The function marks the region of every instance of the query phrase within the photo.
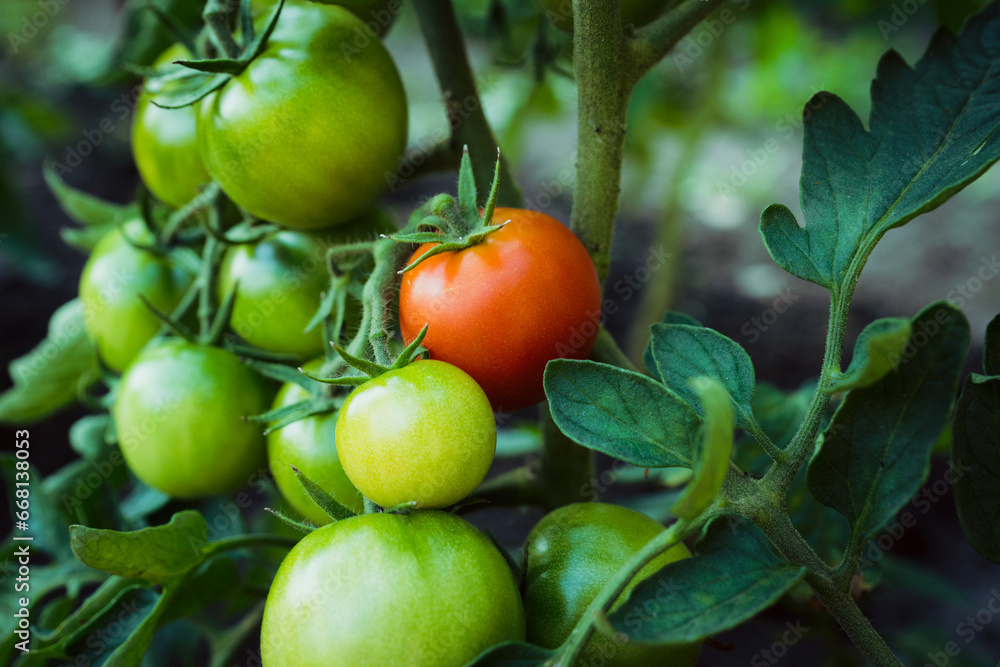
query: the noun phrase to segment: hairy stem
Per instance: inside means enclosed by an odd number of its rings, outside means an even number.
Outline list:
[[[682,2],[652,23],[639,30],[630,41],[627,65],[627,76],[634,82],[665,57],[674,46],[697,25],[723,4],[724,0],[682,0]]]
[[[469,147],[478,193],[483,194],[489,192],[498,145],[485,116],[472,69],[468,60],[464,38],[458,24],[451,0],[413,0],[421,31],[428,49],[443,96],[451,132],[449,147],[457,167],[464,145]],[[515,206],[521,204],[521,193],[505,160],[502,159],[499,201],[502,205]],[[488,79],[480,81],[482,88],[488,88],[493,81]]]

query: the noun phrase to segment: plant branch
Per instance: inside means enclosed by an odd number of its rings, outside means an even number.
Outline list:
[[[673,47],[698,24],[723,4],[724,0],[683,0],[679,5],[669,11],[652,23],[638,30],[633,38],[629,40],[628,49],[627,75],[633,83],[637,81],[647,72],[668,54]]]
[[[578,113],[577,180],[571,216],[571,228],[585,246],[594,262],[601,282],[605,281],[610,265],[610,251],[615,219],[619,204],[621,169],[624,153],[626,114],[631,85],[621,74],[622,58],[625,52],[625,43],[617,2],[603,3],[574,0],[574,66],[579,102]]]
[[[376,244],[374,251],[375,266],[364,286],[363,295],[363,313],[361,326],[347,351],[354,356],[362,356],[366,336],[371,345],[376,363],[386,366],[393,364],[388,344],[391,334],[389,325],[392,320],[392,309],[399,276],[397,272],[412,252],[408,244],[398,243],[389,239],[383,239]]]
[[[625,353],[621,349],[610,333],[602,326],[601,326],[593,348],[590,354],[592,360],[616,366],[628,370],[639,372],[640,369],[635,366]]]
[[[477,89],[477,84],[467,56],[464,38],[460,29],[450,0],[413,0],[421,31],[428,49],[443,96],[451,131],[450,148],[454,155],[461,156],[463,146],[469,147],[478,193],[489,193],[498,144],[486,119]],[[499,200],[502,205],[515,206],[521,204],[521,193],[505,160],[501,157],[501,175]]]

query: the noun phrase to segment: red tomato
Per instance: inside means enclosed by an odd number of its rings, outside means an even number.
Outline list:
[[[495,411],[512,410],[534,404],[544,397],[542,381],[545,364],[555,358],[586,359],[597,336],[601,303],[601,289],[595,267],[583,245],[567,227],[548,215],[523,209],[496,208],[493,219],[495,225],[510,220],[504,228],[487,236],[483,242],[465,249],[433,256],[403,276],[400,297],[400,322],[404,340],[411,342],[426,323],[430,325],[423,343],[432,357],[457,366],[473,377],[485,391]],[[412,255],[411,262],[434,245],[424,244]]]

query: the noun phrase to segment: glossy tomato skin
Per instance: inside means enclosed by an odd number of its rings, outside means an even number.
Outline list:
[[[399,370],[390,371],[370,380],[353,391],[341,407],[337,423],[336,438],[342,464],[350,480],[368,498],[386,508],[413,501],[421,508],[440,508],[458,502],[474,490],[484,478],[493,460],[496,446],[496,426],[488,399],[472,378],[456,367],[439,361],[419,360]]]
[[[496,208],[493,223],[511,222],[479,244],[463,250],[433,256],[403,276],[400,297],[400,323],[404,339],[410,343],[426,323],[430,325],[423,343],[433,357],[464,369],[482,386],[495,410],[508,411],[536,403],[544,397],[542,378],[546,362],[556,358],[586,359],[597,336],[601,304],[601,290],[596,270],[584,247],[570,230],[549,215],[530,210]],[[425,244],[412,255],[411,262],[433,246]]]
[[[443,512],[421,511],[407,515],[374,513],[339,521],[314,531],[293,548],[280,567],[268,594],[260,637],[264,667],[461,667],[494,643],[524,639],[523,608],[512,572],[490,541],[464,520]]]
[[[555,648],[567,638],[590,604],[620,567],[663,530],[663,526],[647,516],[621,506],[598,503],[582,503],[565,506],[547,515],[534,528],[528,538],[528,562],[524,594],[529,641],[545,648]],[[644,667],[648,665],[669,665],[673,667],[688,667],[696,663],[702,643],[661,647],[630,645],[620,646],[604,635],[595,634],[581,655],[580,664],[601,664],[611,667]],[[678,544],[647,565],[611,607],[616,610],[635,586],[667,564],[691,556],[684,544]]]
[[[250,344],[268,351],[311,357],[321,354],[326,343],[320,325],[308,333],[304,330],[322,303],[322,296],[330,287],[330,276],[326,263],[327,250],[334,245],[376,238],[379,233],[390,233],[394,228],[391,221],[379,210],[373,209],[342,227],[312,232],[285,230],[271,234],[255,243],[231,246],[226,252],[220,265],[217,288],[220,301],[235,288],[236,294],[230,319],[230,328]],[[349,329],[355,327],[361,306],[354,298],[348,298],[345,322]]]
[[[200,103],[199,134],[202,158],[208,170],[230,198],[256,216],[291,228],[312,229],[342,224],[353,219],[372,206],[387,189],[386,173],[394,175],[407,140],[407,107],[401,80],[389,53],[378,39],[368,39],[355,46],[358,34],[365,35],[363,22],[344,8],[299,0],[288,0],[264,51],[240,74]]]
[[[656,19],[662,13],[668,4],[668,0],[620,0],[620,14],[623,27],[631,25],[637,28],[645,25]],[[572,0],[540,0],[545,15],[556,28],[568,32],[573,32],[573,19]]]
[[[265,461],[265,442],[260,424],[244,421],[243,417],[262,413],[270,407],[273,388],[231,353],[218,348],[196,345],[180,339],[163,339],[152,343],[139,354],[122,377],[113,411],[123,457],[134,474],[149,486],[177,498],[193,498],[236,491],[247,485],[253,475],[263,472]]]
[[[135,247],[126,240],[123,233],[134,242],[143,245],[153,242],[152,236],[140,220],[127,222],[123,228],[110,231],[95,246],[83,270],[79,284],[79,294],[84,306],[85,320],[84,325],[89,337],[94,341],[102,359],[112,370],[123,371],[142,348],[159,331],[161,324],[140,299],[140,294],[162,311],[170,312],[182,299],[194,277],[165,258]]]
[[[330,523],[330,518],[306,493],[291,467],[293,465],[334,497],[341,504],[360,514],[364,509],[363,498],[347,477],[339,458],[335,440],[337,412],[306,417],[267,435],[267,444],[269,465],[279,491],[294,510],[316,525]],[[309,393],[296,383],[286,383],[277,393],[272,409],[281,408],[309,398]],[[323,364],[323,359],[316,359],[306,364],[303,368],[315,373],[319,372]]]
[[[157,198],[175,208],[181,207],[197,195],[200,187],[208,183],[211,179],[201,159],[197,139],[197,108],[193,106],[176,109],[164,109],[153,104],[149,96],[176,84],[167,83],[158,85],[148,81],[146,89],[137,101],[132,128],[132,149],[137,168],[144,183]],[[191,54],[183,45],[177,44],[166,50],[152,65],[159,71],[170,71],[182,67],[170,64],[175,61],[190,58]]]

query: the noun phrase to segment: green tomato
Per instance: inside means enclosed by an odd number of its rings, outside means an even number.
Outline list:
[[[353,483],[368,498],[386,508],[414,501],[419,508],[439,508],[454,504],[472,492],[484,478],[493,460],[496,446],[496,427],[489,401],[481,388],[468,374],[456,367],[440,361],[420,360],[398,370],[389,371],[361,385],[348,396],[339,413],[336,434],[337,446],[345,472]]]
[[[240,490],[265,464],[265,441],[260,425],[242,419],[268,410],[273,393],[271,386],[226,350],[198,345],[179,339],[167,339],[150,344],[139,354],[123,376],[117,392],[113,413],[123,457],[134,474],[147,485],[177,498],[192,498]]]
[[[148,80],[144,91],[137,101],[132,128],[132,145],[135,162],[143,182],[156,197],[173,207],[178,208],[189,202],[198,192],[200,187],[212,180],[200,157],[197,136],[197,108],[193,106],[176,109],[164,109],[153,104],[150,96],[177,86],[177,82],[156,83]],[[165,51],[152,65],[158,70],[168,72],[184,68],[170,63],[191,57],[190,53],[182,44],[176,44]]]
[[[135,247],[126,240],[123,231],[133,242],[144,245],[152,242],[153,237],[140,220],[132,220],[121,229],[110,230],[95,246],[83,270],[79,284],[79,294],[84,306],[85,328],[105,363],[114,370],[122,372],[144,346],[159,331],[161,324],[140,299],[140,294],[161,311],[170,312],[182,299],[194,277],[165,258]]]
[[[668,4],[668,0],[621,0],[619,7],[622,24],[626,26],[631,25],[637,28],[645,25],[656,19],[664,10]],[[567,32],[573,32],[573,0],[540,0],[545,15],[551,22],[554,27]]]
[[[366,37],[362,21],[342,7],[297,0],[288,0],[265,49],[244,71],[202,102],[199,114],[199,135],[202,157],[209,172],[233,201],[258,217],[295,228],[323,228],[344,223],[367,211],[388,188],[387,174],[395,174],[407,140],[407,111],[405,95],[396,67],[381,41]]]
[[[524,613],[515,580],[504,559],[488,539],[462,519],[437,511],[421,511],[406,515],[379,513],[362,515],[328,525],[309,534],[289,552],[274,578],[265,606],[261,636],[263,665],[272,667],[461,667],[492,645],[524,638]]]
[[[647,516],[621,506],[597,503],[566,505],[547,515],[532,530],[527,543],[527,566],[524,596],[530,642],[546,648],[555,648],[565,641],[603,587],[624,564],[665,528]],[[641,667],[660,664],[681,667],[695,665],[702,643],[658,647],[629,644],[620,645],[604,635],[596,632],[580,657],[580,664],[601,664],[610,667]],[[678,544],[659,556],[643,568],[610,609],[617,609],[636,585],[669,563],[691,556],[684,544]]]
[[[293,509],[317,525],[329,523],[331,518],[308,496],[291,467],[293,465],[329,493],[340,503],[357,513],[363,512],[364,506],[363,497],[351,483],[343,469],[337,451],[335,440],[337,413],[330,413],[307,417],[270,433],[267,437],[269,466],[278,488]],[[276,395],[273,410],[310,398],[310,393],[296,383],[286,383]],[[315,359],[303,367],[314,373],[319,372],[323,364],[323,359]]]
[[[389,219],[377,209],[373,209],[349,224],[334,229],[314,232],[282,231],[271,234],[256,243],[231,246],[224,256],[220,267],[217,285],[220,300],[235,289],[236,295],[230,320],[230,328],[252,345],[269,351],[311,357],[321,354],[326,344],[321,325],[306,333],[306,327],[321,305],[323,293],[329,290],[331,280],[326,257],[328,248],[348,242],[372,239],[379,234],[393,231],[394,227]],[[344,323],[354,327],[360,312],[360,304],[348,297]]]

